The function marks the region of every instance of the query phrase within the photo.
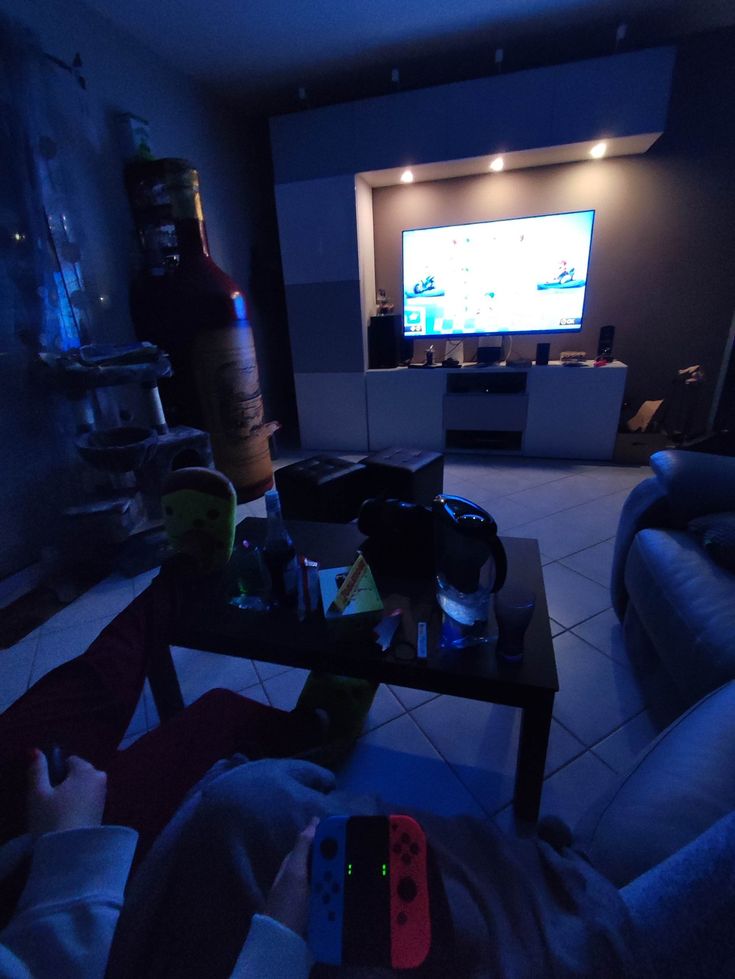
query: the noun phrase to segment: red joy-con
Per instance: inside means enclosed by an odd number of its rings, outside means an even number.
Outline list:
[[[428,890],[426,840],[423,830],[414,819],[405,815],[390,815],[389,821],[390,910],[391,920],[391,966],[397,969],[415,968],[421,965],[429,953],[431,942],[431,927]]]

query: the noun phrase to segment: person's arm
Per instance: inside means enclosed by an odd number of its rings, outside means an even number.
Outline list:
[[[30,768],[29,809],[29,829],[36,838],[29,877],[11,922],[0,935],[0,979],[77,976],[81,979],[104,976],[110,948],[123,898],[123,894],[138,835],[125,827],[101,826],[106,788],[106,776],[81,759],[70,757],[68,777],[55,789],[49,783],[46,758],[38,751]]]
[[[284,860],[269,894],[263,914],[254,915],[247,939],[232,974],[231,979],[282,979],[285,975],[292,979],[307,979],[314,961],[304,938],[307,924],[309,895],[308,864],[310,848],[318,822],[315,818],[299,836],[295,848]]]

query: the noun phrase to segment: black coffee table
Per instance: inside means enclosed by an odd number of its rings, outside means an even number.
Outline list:
[[[397,647],[395,655],[382,653],[367,637],[339,643],[330,638],[320,615],[300,624],[293,610],[277,610],[266,614],[244,611],[228,604],[227,596],[233,592],[233,568],[197,592],[196,600],[189,603],[170,637],[171,644],[296,667],[320,670],[520,708],[523,712],[516,768],[514,807],[517,817],[534,822],[538,815],[553,705],[558,682],[537,541],[529,539],[502,538],[508,557],[508,584],[519,583],[536,593],[536,608],[526,635],[524,660],[518,666],[499,661],[492,645],[469,650],[442,651],[437,648],[441,616],[434,598],[433,581],[376,577],[382,595],[399,594],[407,598],[410,617],[429,621],[428,659],[424,660],[398,658],[411,653],[404,644]],[[363,539],[355,524],[330,524],[301,521],[287,521],[298,552],[318,560],[323,568],[349,565]],[[174,714],[183,704],[171,657],[157,658],[157,668],[149,676],[154,697],[162,720]],[[265,533],[265,519],[247,518],[237,527],[237,538],[261,544]]]

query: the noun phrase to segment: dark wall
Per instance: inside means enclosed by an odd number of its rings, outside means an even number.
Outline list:
[[[666,132],[645,156],[610,159],[374,190],[376,285],[398,300],[401,295],[401,233],[402,229],[589,208],[597,210],[584,328],[579,335],[550,337],[553,358],[563,349],[583,349],[594,355],[599,327],[610,322],[616,326],[615,356],[630,365],[627,398],[633,403],[667,396],[677,369],[699,362],[706,368],[707,386],[700,415],[705,418],[723,354],[735,303],[735,196],[733,192],[732,161],[735,148],[735,60],[732,56],[735,31],[729,30],[690,39],[679,48]],[[532,356],[538,337],[515,337],[512,351]]]

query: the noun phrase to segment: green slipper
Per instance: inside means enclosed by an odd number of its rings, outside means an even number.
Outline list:
[[[329,718],[328,740],[354,740],[361,734],[363,725],[371,707],[379,684],[376,682],[324,673],[311,672],[298,699],[297,709],[302,708],[308,710],[324,710]]]

